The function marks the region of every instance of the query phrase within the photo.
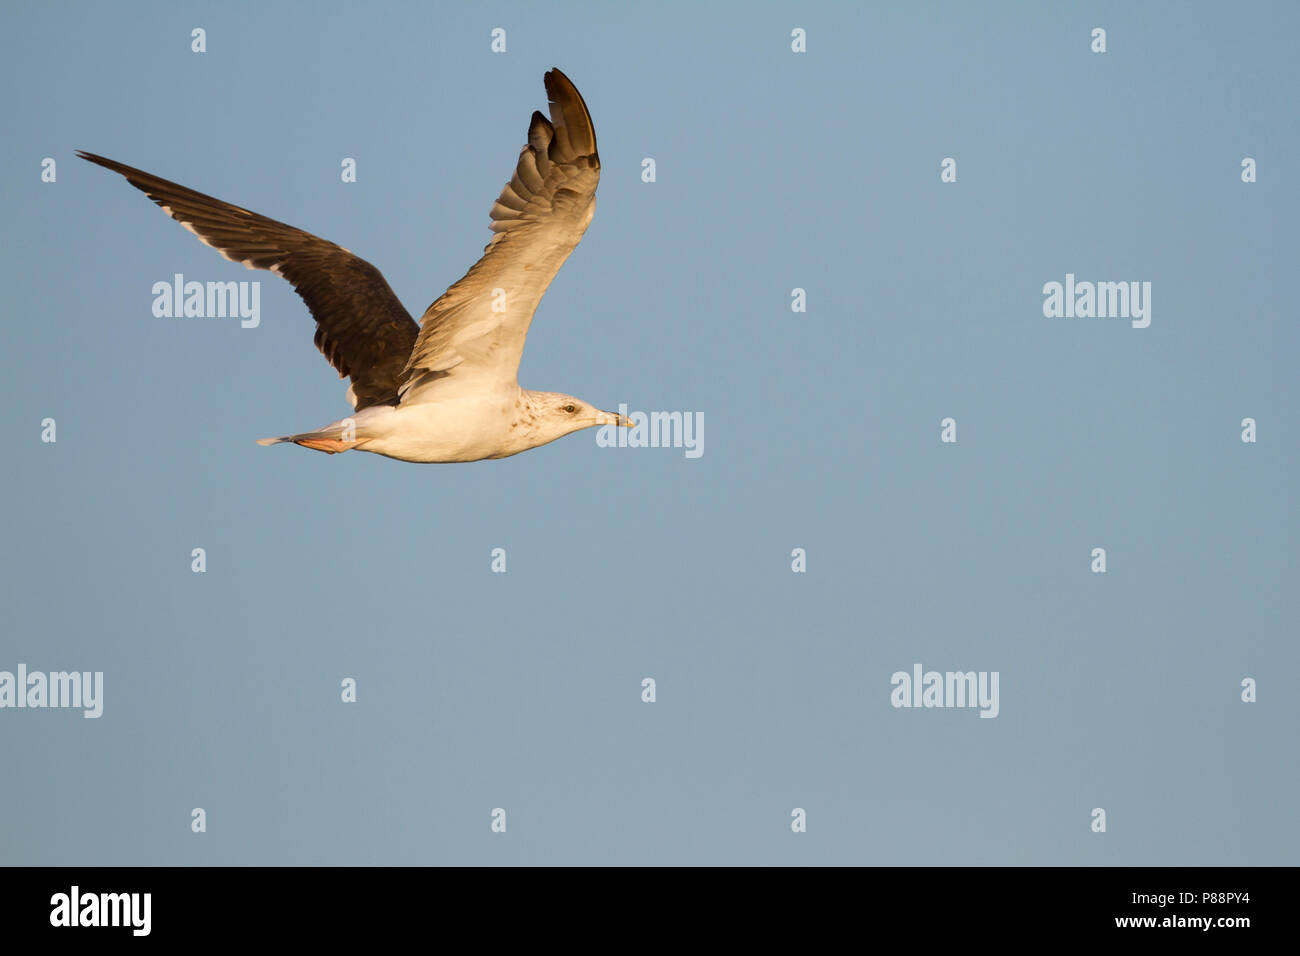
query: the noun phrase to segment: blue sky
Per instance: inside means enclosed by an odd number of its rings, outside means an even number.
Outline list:
[[[103,671],[105,712],[0,708],[0,862],[50,864],[1296,864],[1296,582],[1295,165],[1299,149],[1294,5],[787,4],[236,4],[8,5],[4,14],[3,257],[6,625],[0,632],[0,669]],[[552,65],[574,79],[595,120],[603,168],[595,221],[538,309],[519,376],[524,387],[572,392],[600,407],[693,412],[705,420],[703,456],[674,448],[599,448],[592,430],[503,461],[441,467],[253,444],[344,416],[343,384],[311,345],[312,319],[287,282],[223,261],[115,175],[75,159],[78,147],[118,159],[332,239],[375,263],[415,316],[474,262]],[[151,286],[178,273],[196,281],[261,280],[261,323],[153,317]],[[891,675],[914,666],[1000,674],[1000,712],[891,707]],[[1151,282],[1152,322],[1043,316],[1044,283],[1078,280]],[[357,183],[340,182],[342,158],[357,159]],[[1089,51],[1094,27],[1106,29],[1107,53]],[[507,53],[490,52],[494,27],[506,29]],[[206,30],[207,52],[190,52],[192,28]]]

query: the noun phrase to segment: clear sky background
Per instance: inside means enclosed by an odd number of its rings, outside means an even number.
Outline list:
[[[0,31],[3,307],[4,595],[0,669],[104,671],[104,712],[0,710],[0,862],[23,864],[1297,864],[1297,437],[1298,7],[1278,4],[317,4],[6,4]],[[115,175],[74,158],[77,147],[116,158],[332,239],[375,263],[415,316],[474,262],[552,65],[571,76],[594,115],[604,172],[593,225],[541,304],[519,375],[525,387],[570,391],[602,408],[702,412],[705,450],[598,448],[592,430],[499,462],[428,466],[253,443],[343,417],[345,387],[312,346],[313,321],[287,282],[225,262]],[[151,286],[180,272],[193,281],[262,280],[261,321],[154,318]],[[924,668],[1000,672],[1000,714],[890,706],[891,674]],[[1043,317],[1043,283],[1079,279],[1152,282],[1152,323]],[[1108,53],[1090,53],[1092,28],[1106,28]],[[489,52],[492,28],[506,29],[508,53]],[[1092,548],[1107,549],[1108,573],[1090,572]],[[508,573],[491,573],[491,549],[506,548]],[[358,182],[340,182],[342,158],[358,160]],[[1258,183],[1241,182],[1242,157],[1258,161]],[[959,441],[940,443],[940,419],[952,416]],[[957,159],[958,182],[939,182],[944,157]],[[207,30],[207,53],[190,52],[192,28]],[[1240,441],[1244,417],[1258,421],[1258,443]],[[807,53],[791,53],[792,28],[807,30]],[[807,549],[807,573],[791,572],[792,548]],[[791,312],[793,288],[807,289],[807,313]],[[1246,677],[1258,680],[1258,703],[1240,701]],[[207,833],[190,832],[194,807],[207,811]],[[357,703],[339,700],[345,677],[357,680]],[[807,833],[791,832],[793,808],[807,810]]]

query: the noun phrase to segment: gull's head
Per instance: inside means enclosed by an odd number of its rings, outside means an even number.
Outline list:
[[[607,425],[628,427],[632,425],[627,416],[602,410],[571,395],[551,392],[527,392],[528,410],[532,418],[529,430],[538,443],[545,443],[579,430]]]
[[[567,434],[584,428],[609,425],[624,427],[630,427],[631,423],[626,416],[611,412],[601,410],[573,396],[553,392],[548,403],[549,417],[558,424],[567,425],[562,434]]]

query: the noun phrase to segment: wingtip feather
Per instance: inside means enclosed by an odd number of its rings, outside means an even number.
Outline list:
[[[571,158],[590,156],[598,162],[597,145],[593,122],[583,97],[569,78],[559,68],[553,68],[544,74],[544,83],[548,96],[552,123],[557,135],[571,154]]]

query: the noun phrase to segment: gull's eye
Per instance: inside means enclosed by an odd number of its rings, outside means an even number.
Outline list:
[[[572,414],[576,412],[576,406],[573,404],[568,404],[563,407],[563,410],[566,412]]]

